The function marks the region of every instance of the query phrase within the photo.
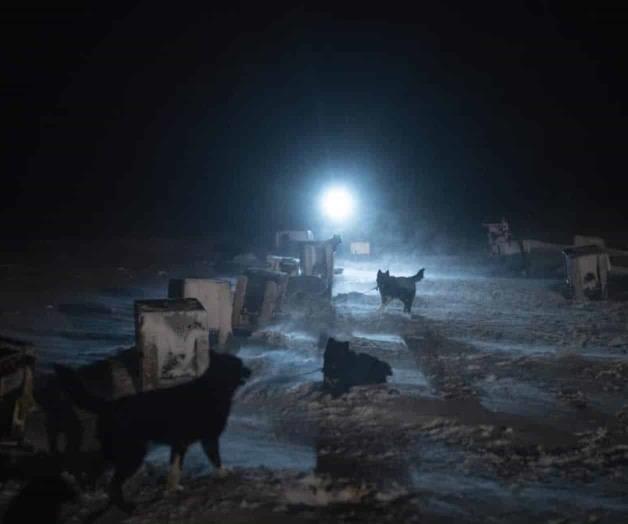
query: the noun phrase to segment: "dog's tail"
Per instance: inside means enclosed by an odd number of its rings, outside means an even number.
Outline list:
[[[411,277],[414,282],[416,282],[420,281],[424,278],[424,274],[425,268],[423,268],[417,272],[417,274]]]
[[[93,412],[100,412],[105,405],[106,401],[98,396],[94,395],[87,390],[75,370],[66,366],[55,364],[54,369],[62,389],[79,408]]]

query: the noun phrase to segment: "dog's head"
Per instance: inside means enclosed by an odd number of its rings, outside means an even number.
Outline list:
[[[329,336],[324,354],[324,366],[323,371],[325,375],[336,376],[346,364],[351,355],[349,348],[349,342],[345,341],[346,342],[339,341]]]
[[[388,269],[386,272],[382,272],[382,271],[378,269],[376,282],[377,282],[378,287],[379,287],[383,284],[390,278],[390,274]]]
[[[230,389],[234,390],[245,383],[251,375],[251,370],[243,364],[242,360],[236,356],[223,353],[219,353],[214,351],[210,351],[210,365],[208,369],[208,374],[211,378],[211,380],[224,385]]]
[[[324,386],[335,398],[346,391],[348,386],[343,378],[347,369],[351,369],[351,360],[355,355],[349,350],[349,342],[342,342],[330,337],[327,341],[327,345],[324,354],[324,363],[323,368],[324,382]]]

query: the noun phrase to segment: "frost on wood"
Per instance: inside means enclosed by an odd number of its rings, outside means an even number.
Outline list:
[[[229,282],[227,280],[192,278],[172,279],[169,284],[169,297],[174,299],[181,298],[196,298],[206,310],[210,334],[216,334],[216,342],[218,349],[223,348],[232,332],[232,295]]]
[[[172,299],[136,301],[135,306],[136,348],[140,352],[141,384],[143,390],[172,386],[183,381],[192,379],[202,374],[209,366],[209,334],[207,313],[200,302],[192,297],[185,299]]]

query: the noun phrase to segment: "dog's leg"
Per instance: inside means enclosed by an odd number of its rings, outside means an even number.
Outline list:
[[[382,297],[381,300],[381,304],[378,310],[379,313],[383,312],[386,305],[392,300],[391,297]]]
[[[406,313],[410,318],[411,316],[411,310],[415,299],[416,293],[416,291],[413,292],[409,291],[408,292],[404,294],[401,298],[402,301],[404,305],[404,313]]]
[[[123,483],[130,477],[141,467],[146,451],[146,447],[145,443],[139,442],[130,442],[121,449],[115,450],[119,453],[115,457],[115,471],[109,487],[110,503],[114,504],[128,512],[132,512],[135,506],[130,502],[125,500],[123,494]]]
[[[123,488],[124,481],[128,478],[127,475],[116,470],[111,481],[109,488],[109,493],[110,505],[114,505],[129,513],[133,512],[135,508],[135,504],[124,499]]]
[[[210,461],[218,471],[221,476],[225,474],[224,468],[222,466],[219,448],[218,438],[209,438],[201,441],[202,446],[207,456]]]
[[[58,443],[59,429],[55,423],[49,422],[51,423],[46,423],[47,428],[46,429],[47,437],[49,452],[52,455],[58,455]]]
[[[171,448],[170,467],[167,484],[167,493],[171,494],[181,489],[180,482],[184,457],[187,447],[180,445],[176,445]]]
[[[390,298],[387,298],[383,296],[381,296],[381,302],[380,306],[377,310],[377,314],[376,329],[380,329],[381,323],[382,322],[384,309],[390,300]]]
[[[404,301],[404,312],[408,314],[409,315],[411,315],[412,299],[413,298],[406,298]]]
[[[79,455],[83,441],[84,431],[82,424],[76,415],[72,412],[71,416],[66,422],[66,435],[65,452],[66,456],[71,456],[75,457]]]
[[[109,494],[110,504],[118,507],[124,511],[131,513],[135,508],[134,504],[124,499],[122,486],[126,477],[116,470],[109,486]]]
[[[408,312],[410,315],[411,317],[411,310],[416,300],[416,289],[412,294],[409,303]]]

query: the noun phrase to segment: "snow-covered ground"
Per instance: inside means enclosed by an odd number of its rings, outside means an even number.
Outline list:
[[[135,493],[140,503],[134,522],[179,522],[227,517],[232,521],[329,522],[354,518],[362,521],[507,522],[628,522],[628,498],[625,493],[628,453],[628,304],[614,301],[574,303],[562,296],[561,281],[488,276],[481,264],[469,257],[419,257],[363,263],[339,261],[345,272],[335,280],[334,321],[312,318],[279,323],[244,341],[238,352],[255,374],[239,393],[228,428],[221,439],[223,460],[234,472],[224,480],[214,477],[199,447],[192,449],[186,458],[187,490],[173,499],[154,499],[162,485],[146,481]],[[43,371],[55,360],[81,365],[133,344],[133,299],[165,296],[169,277],[214,275],[209,267],[199,262],[194,266],[74,268],[70,266],[53,268],[10,267],[1,276],[0,333],[34,341]],[[389,385],[358,389],[335,401],[320,392],[322,351],[317,345],[322,325],[329,334],[352,341],[352,348],[389,361],[394,373]],[[410,318],[396,302],[380,313],[374,275],[379,267],[396,275],[410,275],[425,266],[425,279],[417,284],[417,298]],[[168,453],[164,448],[154,448],[148,460],[157,476],[164,474]],[[79,511],[88,511],[93,501]]]

